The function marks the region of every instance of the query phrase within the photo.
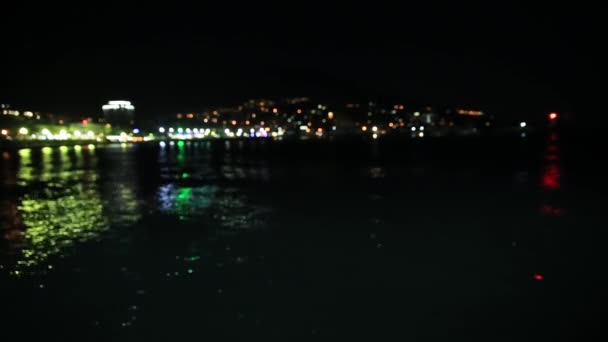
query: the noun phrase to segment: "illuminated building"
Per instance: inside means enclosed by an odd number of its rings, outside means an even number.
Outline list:
[[[129,127],[134,124],[134,107],[130,101],[109,101],[108,104],[102,106],[104,114],[105,121],[110,124],[114,127],[118,127],[122,128]]]
[[[481,116],[485,114],[481,111],[477,110],[471,110],[459,109],[456,111],[458,115],[475,116]]]

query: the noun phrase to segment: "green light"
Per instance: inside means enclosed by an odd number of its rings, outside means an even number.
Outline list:
[[[182,179],[186,179],[190,177],[189,173],[185,172],[183,173],[182,174]]]
[[[190,274],[194,273],[193,272],[193,270],[192,269],[188,269],[187,273],[188,272]]]
[[[179,142],[178,140],[178,144],[177,142],[178,147],[183,148],[185,146],[185,142],[180,140]]]
[[[53,151],[51,147],[43,147],[42,149],[42,153],[46,155],[52,154],[52,150]]]
[[[95,145],[91,144],[87,145],[88,149],[95,149]]]
[[[178,133],[182,133],[183,131],[183,127],[182,129],[181,127],[177,129]]]
[[[60,151],[63,153],[68,152],[68,147],[66,146],[60,146]]]
[[[75,144],[74,149],[76,152],[80,152],[82,150],[82,146],[78,145],[76,145]]]
[[[31,149],[20,149],[19,152],[18,152],[21,158],[29,158],[31,154]]]
[[[28,129],[24,127],[23,127],[19,129],[19,134],[25,135],[28,134]]]

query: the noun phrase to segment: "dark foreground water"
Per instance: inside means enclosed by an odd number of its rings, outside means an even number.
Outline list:
[[[491,341],[576,339],[598,333],[607,318],[605,306],[606,267],[603,258],[605,220],[601,155],[557,135],[523,139],[480,139],[403,142],[319,142],[225,141],[143,145],[60,147],[4,152],[0,161],[0,282],[2,315],[0,337],[39,340],[170,341],[217,340],[222,337],[256,340],[323,337],[446,341],[475,339]]]

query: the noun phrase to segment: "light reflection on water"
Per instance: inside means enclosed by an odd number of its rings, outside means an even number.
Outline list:
[[[205,228],[228,233],[262,225],[259,217],[265,211],[252,205],[244,193],[235,185],[220,186],[208,184],[212,181],[225,181],[268,178],[268,169],[258,162],[249,162],[228,155],[218,163],[214,161],[208,144],[187,144],[178,141],[175,145],[163,147],[157,151],[156,165],[139,166],[137,146],[121,145],[100,147],[88,146],[74,146],[46,147],[38,149],[23,149],[9,155],[0,166],[3,175],[0,185],[0,189],[7,189],[6,195],[0,198],[0,265],[17,275],[46,272],[55,257],[69,257],[78,245],[112,236],[120,237],[122,227],[131,227],[141,221],[146,213],[158,213],[179,221],[205,220]],[[157,188],[149,195],[142,194],[140,178],[141,172],[158,174],[159,184],[144,184]]]

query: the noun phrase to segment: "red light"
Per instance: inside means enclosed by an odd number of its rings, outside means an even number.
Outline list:
[[[535,274],[533,277],[534,279],[539,281],[544,279],[544,277],[540,274]]]
[[[552,112],[554,113],[550,113],[549,115],[549,119],[551,120],[553,120],[557,119],[558,115],[559,114]]]
[[[88,120],[84,119],[83,121],[82,119],[82,124],[84,125],[88,125],[89,121],[88,123]]]

